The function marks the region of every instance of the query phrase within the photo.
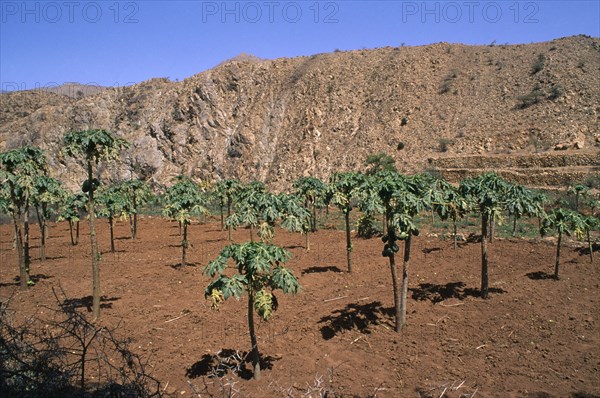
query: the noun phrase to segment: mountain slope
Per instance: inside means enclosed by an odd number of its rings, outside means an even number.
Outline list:
[[[132,86],[105,90],[76,100],[64,96],[31,106],[32,99],[26,92],[1,94],[0,148],[11,148],[26,142],[38,144],[49,151],[54,175],[75,183],[81,180],[84,172],[60,155],[60,142],[65,131],[104,127],[133,142],[121,166],[111,166],[102,171],[117,179],[135,174],[167,184],[173,175],[182,172],[210,180],[228,177],[261,180],[281,189],[300,175],[312,175],[326,179],[333,170],[362,169],[367,155],[383,151],[393,156],[401,170],[409,172],[430,169],[435,162],[427,159],[450,156],[511,154],[515,156],[551,150],[558,144],[596,154],[600,106],[600,39],[578,36],[537,44],[502,46],[470,46],[442,43],[419,47],[405,47],[330,53],[298,58],[266,61],[244,56],[179,82],[155,79]],[[523,104],[531,100],[540,102],[528,106]]]

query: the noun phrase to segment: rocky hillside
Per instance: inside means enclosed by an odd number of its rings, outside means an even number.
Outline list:
[[[137,175],[163,184],[181,171],[210,181],[226,177],[263,180],[275,188],[283,188],[301,174],[327,178],[334,170],[363,169],[367,155],[383,151],[395,157],[399,169],[407,172],[446,168],[452,178],[486,164],[488,158],[528,158],[553,153],[559,168],[562,156],[583,156],[585,171],[576,178],[598,173],[600,94],[600,38],[577,36],[528,45],[472,46],[442,43],[418,47],[403,47],[330,53],[289,59],[263,60],[248,56],[236,58],[178,83],[156,78],[133,86],[105,90],[78,99],[58,94],[34,92],[0,94],[0,151],[30,142],[49,150],[53,175],[75,183],[83,178],[83,169],[60,155],[61,138],[66,131],[93,128],[109,129],[133,143],[120,165],[100,170],[116,179]],[[466,162],[445,161],[468,156]]]

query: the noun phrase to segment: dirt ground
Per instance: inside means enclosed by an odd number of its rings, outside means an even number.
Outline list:
[[[215,312],[202,294],[210,279],[202,274],[203,268],[227,242],[227,234],[216,221],[190,227],[190,259],[197,266],[179,267],[180,253],[177,224],[148,216],[141,221],[137,241],[128,240],[128,224],[119,221],[116,230],[117,253],[106,252],[109,248],[107,222],[99,221],[99,241],[103,252],[101,270],[103,299],[101,322],[110,326],[122,321],[122,331],[133,339],[135,352],[150,358],[154,376],[161,380],[165,392],[181,397],[224,396],[224,391],[233,385],[237,397],[315,396],[327,390],[343,397],[571,397],[600,397],[600,253],[591,264],[589,256],[574,247],[564,248],[560,282],[546,277],[553,272],[555,245],[551,242],[516,239],[495,241],[489,246],[491,295],[488,300],[479,299],[480,267],[480,243],[464,243],[454,251],[451,243],[423,233],[414,240],[409,281],[408,326],[401,334],[393,332],[391,275],[386,258],[381,257],[381,239],[354,239],[353,274],[347,274],[343,231],[323,230],[311,235],[312,249],[306,253],[302,236],[278,230],[274,241],[294,253],[288,264],[299,279],[303,290],[296,296],[279,295],[279,309],[268,323],[258,323],[259,347],[268,367],[260,381],[250,380],[246,372],[211,379],[209,362],[218,352],[222,357],[249,350],[245,301],[230,300]],[[20,311],[31,314],[44,310],[39,305],[54,303],[51,287],[60,285],[71,299],[91,295],[91,263],[87,225],[82,223],[81,243],[73,248],[70,243],[67,223],[52,224],[45,263],[38,259],[38,236],[33,228],[32,275],[37,275],[38,283],[26,292],[17,292],[13,300]],[[12,250],[11,225],[1,225],[0,230],[0,300],[19,290],[14,278],[18,275],[16,251]],[[235,242],[248,240],[249,230],[234,231]]]

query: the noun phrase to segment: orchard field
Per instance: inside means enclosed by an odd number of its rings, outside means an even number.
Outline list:
[[[145,370],[160,381],[159,393],[181,397],[325,397],[576,397],[600,397],[600,256],[591,261],[585,245],[565,238],[561,255],[561,280],[552,279],[557,239],[498,237],[488,244],[490,290],[488,300],[480,298],[481,246],[476,236],[453,247],[452,239],[443,239],[443,233],[424,225],[418,237],[413,237],[406,320],[408,325],[399,333],[394,332],[394,303],[388,259],[381,256],[381,238],[361,239],[352,231],[353,273],[347,273],[345,232],[337,229],[321,229],[310,235],[311,250],[306,252],[302,235],[276,228],[273,243],[290,251],[293,257],[286,263],[303,287],[297,295],[279,295],[279,308],[267,322],[256,320],[256,332],[262,358],[262,379],[252,380],[251,364],[242,362],[250,347],[246,300],[226,300],[217,311],[211,309],[211,301],[204,298],[204,290],[211,280],[202,270],[230,241],[217,216],[189,225],[188,266],[181,267],[181,240],[177,223],[158,217],[140,217],[137,239],[131,240],[129,222],[114,221],[115,253],[110,252],[109,226],[104,218],[96,222],[101,259],[101,315],[98,322],[131,339],[130,349],[149,362]],[[92,277],[88,223],[82,221],[80,244],[72,246],[67,222],[50,223],[45,262],[39,261],[39,229],[31,227],[31,277],[35,285],[24,291],[19,291],[17,250],[13,249],[13,225],[0,225],[0,301],[10,307],[5,315],[17,320],[47,317],[56,303],[53,291],[63,294],[84,314],[90,314]],[[249,240],[248,228],[233,230],[232,241],[241,243]]]

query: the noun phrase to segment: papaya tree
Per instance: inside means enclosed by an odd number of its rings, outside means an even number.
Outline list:
[[[60,221],[64,220],[68,221],[70,234],[71,244],[74,246],[79,243],[79,230],[80,232],[79,224],[86,207],[86,196],[82,193],[67,193],[60,205],[59,209],[58,220]],[[75,236],[73,230],[75,225]]]
[[[225,227],[224,216],[224,206],[227,210],[227,217],[230,217],[232,213],[232,207],[234,200],[243,186],[236,180],[232,179],[224,179],[226,180],[221,180],[216,183],[214,193],[219,201],[220,213],[221,227],[222,231]],[[232,226],[228,226],[228,238],[231,242],[231,236]]]
[[[460,194],[459,189],[446,181],[442,180],[438,183],[438,188],[443,195],[435,205],[436,212],[443,221],[451,220],[453,225],[453,246],[455,250],[457,247],[457,225],[458,221],[467,215],[471,210],[469,202]]]
[[[552,233],[556,233],[558,235],[557,240],[557,247],[555,265],[555,269],[553,277],[555,280],[559,280],[560,255],[563,235],[571,236],[574,233],[579,233],[585,229],[582,218],[579,213],[568,209],[560,208],[552,210],[544,217],[540,231],[542,236],[546,236]]]
[[[110,245],[110,249],[113,254],[115,251],[114,236],[114,220],[120,218],[124,218],[127,213],[128,199],[125,195],[125,193],[121,188],[121,184],[113,184],[103,187],[98,190],[97,200],[98,204],[98,210],[97,212],[98,216],[107,218],[109,225]]]
[[[312,177],[301,177],[293,182],[294,193],[298,196],[304,199],[304,207],[311,212],[310,227],[310,232],[317,232],[317,222],[316,209],[323,204],[326,188],[326,184],[318,178]]]
[[[278,201],[281,223],[280,221],[281,226],[291,232],[299,232],[305,235],[305,247],[306,251],[310,251],[309,231],[312,229],[312,214],[301,204],[302,198],[296,195],[291,195],[282,193],[278,195]]]
[[[376,175],[371,175],[365,174],[362,179],[355,195],[357,207],[362,213],[357,222],[357,236],[363,238],[370,239],[379,232],[375,224],[375,219],[378,214],[385,213],[383,205],[378,193],[378,185],[379,181]],[[382,229],[385,233],[385,224]],[[385,214],[384,216],[384,225],[385,223]]]
[[[352,272],[351,254],[352,250],[350,223],[350,213],[354,206],[353,202],[355,198],[357,191],[363,180],[363,175],[355,172],[344,172],[342,173],[335,173],[331,176],[328,188],[331,192],[331,202],[340,209],[344,216],[346,236],[346,245],[348,272]]]
[[[587,241],[590,258],[590,262],[593,262],[593,243],[591,239],[591,231],[596,231],[600,229],[600,219],[593,215],[589,215],[585,216],[580,214],[581,220],[579,226],[580,232],[580,236],[585,234],[585,238]]]
[[[486,241],[488,238],[488,228],[490,224],[490,219],[499,217],[504,207],[504,198],[506,187],[506,182],[494,173],[486,173],[474,178],[465,179],[461,181],[459,188],[461,195],[470,201],[471,205],[478,209],[481,219],[481,249],[482,253],[481,278],[481,297],[485,299],[488,298],[489,292],[488,265],[488,255]]]
[[[100,255],[98,249],[95,222],[96,217],[94,193],[100,184],[100,182],[94,175],[94,168],[100,161],[110,161],[118,159],[120,152],[129,146],[127,141],[105,130],[94,129],[90,130],[69,132],[64,135],[64,142],[63,153],[68,156],[84,160],[87,177],[82,186],[82,190],[87,196],[87,208],[89,218],[93,281],[92,282],[92,314],[94,323],[98,318],[100,306],[100,295],[101,291],[100,282]]]
[[[410,261],[412,238],[419,235],[419,230],[416,220],[416,216],[430,205],[429,198],[426,192],[428,186],[426,181],[420,174],[415,176],[402,178],[398,188],[393,192],[391,203],[391,218],[388,233],[383,240],[385,243],[383,255],[389,258],[391,268],[395,269],[395,254],[399,249],[395,240],[403,240],[404,244],[402,282],[402,286],[400,292],[400,301],[399,307],[395,298],[396,318],[395,328],[398,333],[406,324],[406,311],[408,287],[408,281]]]
[[[542,215],[543,211],[543,196],[537,195],[532,191],[518,184],[507,184],[505,192],[505,207],[509,215],[513,217],[512,236],[515,236],[516,232],[517,222],[522,216],[531,217],[537,217]]]
[[[29,277],[30,266],[29,235],[29,216],[32,193],[36,178],[44,174],[47,168],[45,155],[41,149],[31,146],[26,146],[0,153],[0,182],[8,187],[8,194],[14,227],[19,263],[20,288],[24,290],[33,283]]]
[[[587,185],[578,184],[568,188],[567,192],[574,195],[575,197],[575,211],[579,211],[579,206],[580,198],[585,196],[589,191],[589,187],[585,186]]]
[[[188,235],[188,225],[191,224],[193,217],[208,212],[206,196],[195,182],[187,176],[180,175],[175,178],[175,184],[167,189],[164,199],[163,215],[177,221],[183,230],[182,243],[181,242],[182,252],[182,257],[181,266],[187,266],[187,250],[189,246]]]
[[[57,213],[56,208],[67,194],[62,186],[62,182],[46,175],[43,175],[36,178],[34,184],[32,197],[40,229],[40,255],[41,261],[46,261],[46,242],[48,234],[48,220],[52,215]]]
[[[274,290],[281,290],[286,294],[294,294],[299,291],[300,286],[292,271],[282,265],[291,257],[290,253],[284,249],[277,246],[258,242],[249,242],[242,244],[232,244],[224,248],[215,260],[211,261],[205,268],[204,273],[214,279],[205,289],[205,297],[212,299],[212,308],[217,309],[226,300],[231,297],[238,299],[243,295],[247,294],[247,315],[251,347],[251,356],[254,379],[260,379],[261,374],[259,349],[255,330],[254,317],[255,311],[263,320],[268,321],[278,306]],[[228,273],[230,269],[229,265],[233,265],[232,271]]]
[[[384,218],[384,234],[382,238],[384,245],[383,256],[388,258],[390,267],[394,299],[395,319],[395,329],[398,333],[402,327],[402,322],[401,289],[398,283],[397,268],[395,260],[395,255],[399,252],[398,240],[405,240],[409,234],[400,231],[397,233],[395,224],[392,223],[395,205],[395,195],[405,188],[405,177],[393,171],[381,171],[375,175],[376,188],[374,191],[368,190],[364,190],[362,195],[376,196],[380,202],[383,208]],[[375,203],[376,199],[369,199],[370,202]]]
[[[135,241],[137,234],[138,216],[141,207],[148,203],[152,197],[152,191],[148,183],[140,179],[132,179],[130,180],[124,181],[120,184],[119,189],[126,200],[124,210],[129,218],[130,229],[131,233],[131,239]]]
[[[225,223],[228,228],[236,229],[242,225],[248,226],[250,230],[250,240],[254,241],[253,233],[254,229],[258,229],[259,238],[268,241],[271,233],[268,222],[273,222],[277,219],[279,215],[275,201],[276,199],[272,194],[268,193],[264,184],[257,182],[252,183],[240,186],[237,190],[234,200],[233,212],[227,218]]]

